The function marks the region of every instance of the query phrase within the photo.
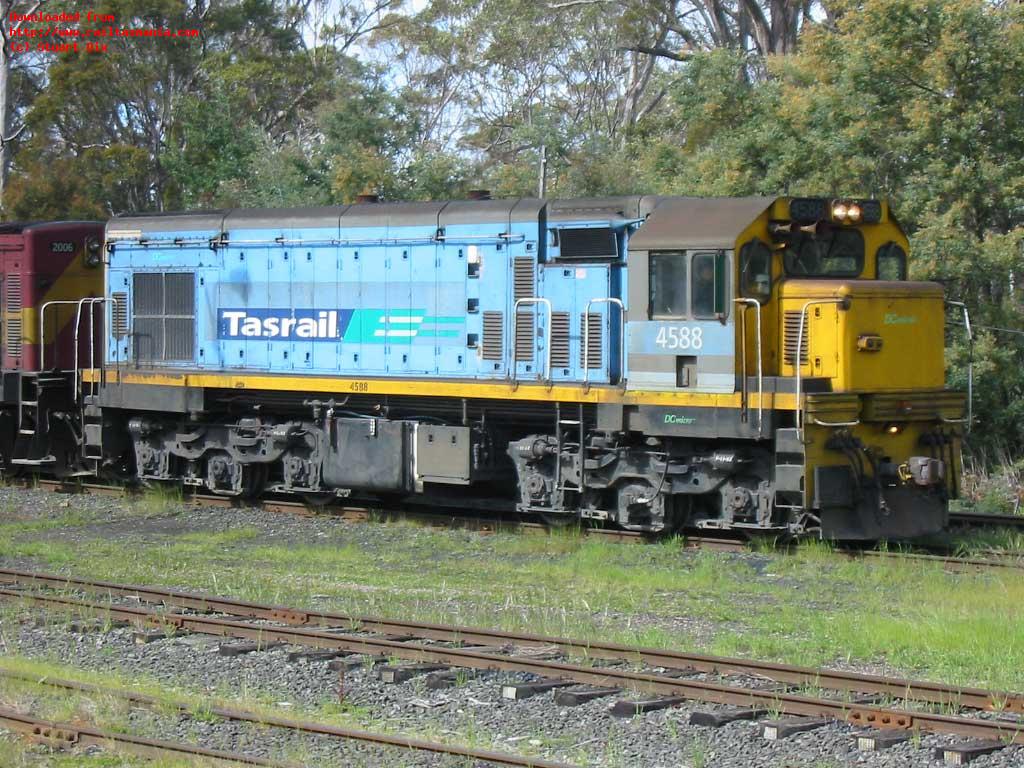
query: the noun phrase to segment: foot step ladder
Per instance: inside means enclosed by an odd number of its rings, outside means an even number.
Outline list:
[[[571,507],[578,511],[582,508],[585,479],[585,441],[586,431],[583,402],[578,404],[576,418],[572,419],[562,418],[562,404],[556,402],[556,440],[558,448],[558,454],[555,467],[556,471],[555,486],[563,500],[563,507],[569,509],[570,505],[564,503],[565,495],[567,492],[576,494],[576,504]],[[563,475],[561,457],[565,448],[575,446],[577,450],[579,471],[578,479],[568,478]]]
[[[56,459],[52,454],[42,455],[40,447],[48,444],[49,423],[46,415],[49,411],[40,408],[40,402],[45,398],[47,390],[61,389],[67,386],[66,377],[45,372],[26,372],[21,374],[18,405],[16,456],[10,462],[15,465],[30,466],[48,466],[56,463]]]

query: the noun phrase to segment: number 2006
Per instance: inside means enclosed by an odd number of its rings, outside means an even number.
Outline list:
[[[702,329],[698,327],[693,327],[685,326],[660,326],[655,342],[658,347],[664,349],[689,349],[698,350],[703,346]]]

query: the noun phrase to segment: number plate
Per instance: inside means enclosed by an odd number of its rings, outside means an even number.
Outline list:
[[[699,350],[703,348],[703,327],[687,324],[660,324],[654,341],[657,347],[664,350]]]

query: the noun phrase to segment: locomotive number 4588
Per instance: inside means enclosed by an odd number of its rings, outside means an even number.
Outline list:
[[[699,350],[703,347],[702,328],[683,325],[663,325],[659,327],[655,342],[658,347],[664,349],[688,349]]]

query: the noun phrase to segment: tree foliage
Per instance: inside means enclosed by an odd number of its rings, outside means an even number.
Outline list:
[[[995,330],[1024,328],[1020,292],[1024,242],[1024,5],[993,0],[447,0],[99,0],[94,10],[115,13],[123,26],[200,27],[201,40],[115,42],[107,56],[61,55],[12,78],[11,107],[22,125],[2,206],[9,217],[102,217],[127,211],[206,206],[327,204],[349,201],[364,190],[405,199],[443,198],[484,186],[498,195],[536,195],[541,146],[548,157],[547,192],[555,196],[645,193],[724,195],[785,193],[887,196],[911,237],[913,277],[942,280],[950,296],[967,302],[978,329],[972,346],[954,322],[948,343],[952,383],[965,384],[967,360],[974,359],[978,416],[990,428],[974,437],[974,448],[992,453],[998,440],[1018,452],[1024,447],[1023,336]]]

